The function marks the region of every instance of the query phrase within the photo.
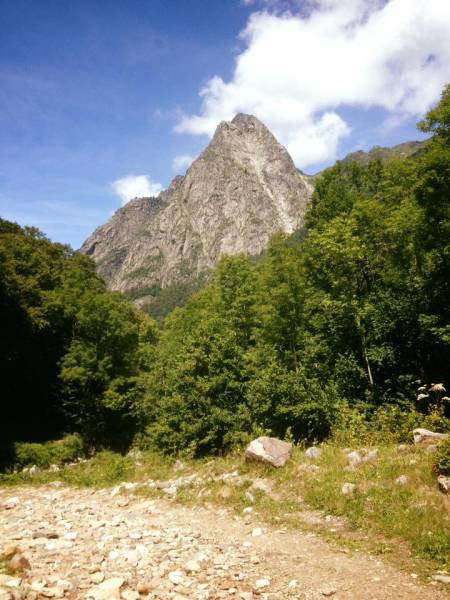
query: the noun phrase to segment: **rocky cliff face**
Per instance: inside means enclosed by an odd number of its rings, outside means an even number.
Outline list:
[[[221,255],[243,253],[257,256],[266,246],[270,235],[279,230],[290,232],[302,227],[306,208],[313,189],[307,178],[297,171],[290,156],[263,124],[253,116],[239,114],[230,122],[221,122],[211,142],[201,155],[194,161],[184,177],[176,177],[168,189],[155,198],[142,198],[133,200],[117,211],[107,223],[97,229],[83,245],[81,251],[95,259],[100,274],[105,280],[109,289],[133,293],[134,297],[151,295],[154,289],[189,281],[216,264]]]

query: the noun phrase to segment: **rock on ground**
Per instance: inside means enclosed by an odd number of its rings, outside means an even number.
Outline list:
[[[413,438],[415,444],[428,443],[436,442],[438,440],[447,438],[448,434],[433,432],[429,430],[421,428],[417,428],[413,430]]]
[[[280,467],[284,465],[290,457],[292,453],[292,444],[278,439],[264,436],[262,436],[250,442],[245,451],[245,457],[247,461],[258,461],[268,463],[275,467]]]

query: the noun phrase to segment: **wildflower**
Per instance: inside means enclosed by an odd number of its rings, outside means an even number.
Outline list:
[[[431,388],[430,386],[430,391],[435,392],[445,392],[446,390],[443,384],[441,383],[437,383],[439,384],[432,384]]]
[[[419,401],[429,397],[429,395],[428,394],[424,394],[422,393],[417,396],[417,400]]]

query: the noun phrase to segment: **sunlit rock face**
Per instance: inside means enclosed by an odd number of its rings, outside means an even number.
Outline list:
[[[105,280],[109,289],[127,292],[145,289],[150,295],[152,286],[165,287],[171,284],[189,281],[216,264],[222,255],[246,254],[257,255],[265,248],[271,235],[277,231],[291,232],[302,227],[306,208],[313,189],[308,179],[299,173],[287,151],[258,119],[251,115],[237,114],[232,121],[220,123],[209,145],[192,164],[185,175],[176,177],[168,188],[156,198],[142,198],[133,200],[117,211],[109,221],[97,229],[83,245],[80,251],[94,258],[99,273]]]

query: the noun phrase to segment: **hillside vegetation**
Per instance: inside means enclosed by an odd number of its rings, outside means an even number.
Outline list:
[[[195,456],[222,453],[262,432],[293,440],[323,440],[358,423],[389,431],[402,440],[413,426],[426,422],[439,431],[449,430],[447,395],[427,391],[433,382],[448,388],[448,367],[450,356],[450,219],[450,87],[445,88],[440,102],[418,126],[433,136],[418,156],[386,162],[339,163],[319,177],[307,218],[307,232],[297,236],[274,235],[262,260],[255,262],[246,256],[224,257],[205,288],[193,295],[185,307],[173,310],[160,328],[119,294],[106,292],[91,260],[45,238],[39,231],[0,221],[0,274],[3,464],[14,465],[18,442],[42,441],[68,433],[80,434],[86,449],[105,447],[124,449],[132,444],[161,453]]]

